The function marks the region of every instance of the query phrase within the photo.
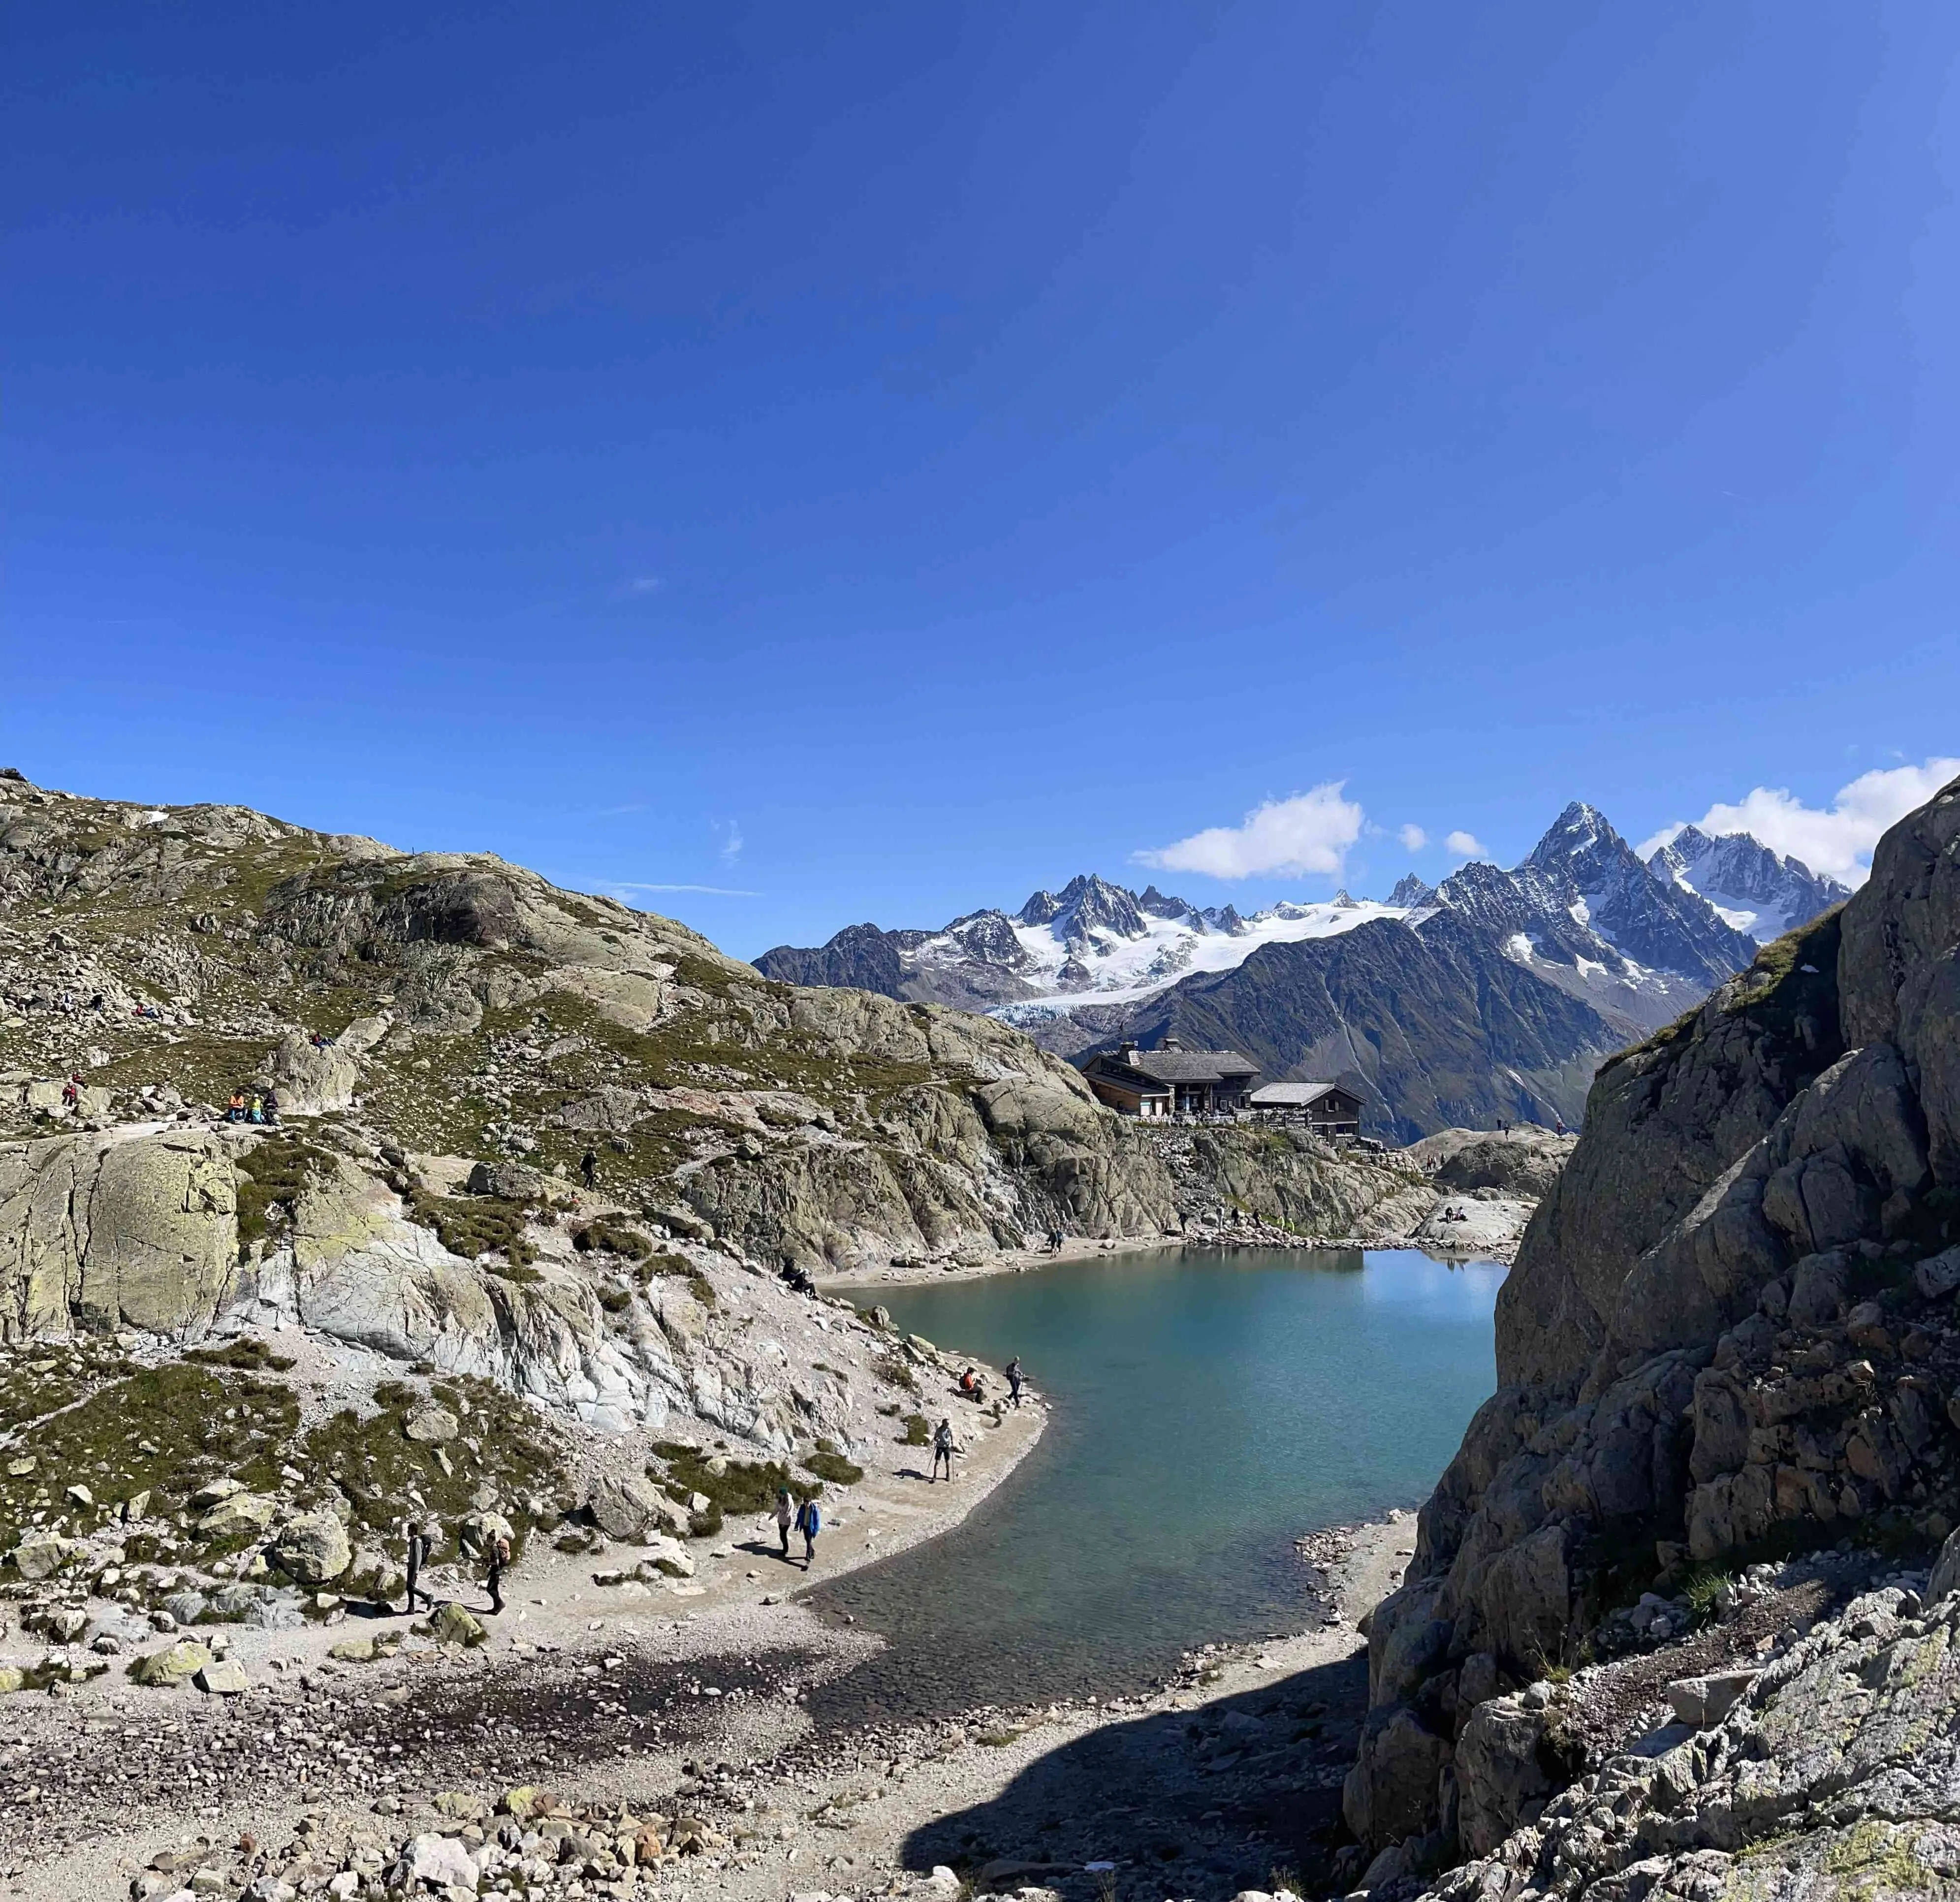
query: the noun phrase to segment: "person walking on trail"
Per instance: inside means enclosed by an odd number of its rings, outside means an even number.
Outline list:
[[[581,1157],[579,1166],[582,1182],[587,1190],[596,1188],[599,1166],[599,1160],[595,1150],[589,1147]]]
[[[407,1600],[405,1615],[413,1616],[418,1597],[425,1609],[434,1609],[433,1597],[418,1588],[419,1575],[431,1551],[432,1541],[428,1529],[411,1523],[406,1544],[405,1566],[407,1582]]]
[[[508,1538],[498,1534],[492,1538],[489,1547],[486,1582],[492,1615],[500,1615],[504,1608],[501,1586],[503,1572],[511,1557],[511,1545]]]
[[[936,1483],[942,1461],[944,1465],[948,1483],[951,1481],[954,1439],[949,1419],[943,1418],[934,1431],[933,1439],[933,1461],[929,1483]]]
[[[786,1487],[777,1490],[774,1513],[775,1521],[779,1536],[781,1557],[786,1560],[789,1560],[791,1535],[797,1517],[792,1495]]]
[[[1004,1369],[1005,1377],[1008,1383],[1012,1404],[1017,1410],[1020,1405],[1023,1376],[1021,1364],[1017,1356],[1010,1360]]]
[[[807,1572],[812,1566],[816,1538],[822,1528],[822,1518],[817,1497],[813,1494],[803,1502],[797,1512],[794,1525],[804,1540],[803,1569]]]

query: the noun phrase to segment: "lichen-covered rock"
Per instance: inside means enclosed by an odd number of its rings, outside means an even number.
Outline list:
[[[472,1649],[485,1643],[488,1635],[485,1627],[474,1615],[460,1605],[450,1601],[439,1606],[428,1621],[430,1634],[440,1645]]]
[[[281,1528],[272,1552],[280,1568],[301,1585],[316,1588],[341,1578],[348,1570],[352,1555],[346,1528],[334,1512],[322,1510],[296,1516]]]
[[[1547,1803],[1538,1819],[1437,1881],[1427,1892],[1446,1902],[1500,1902],[1553,1894],[1580,1902],[1712,1902],[1721,1897],[1872,1900],[1949,1894],[1960,1873],[1960,1599],[1949,1597],[1920,1616],[1896,1589],[1858,1599],[1761,1671],[1716,1726],[1656,1755],[1619,1755]]]
[[[0,1152],[0,1334],[10,1339],[67,1331],[74,1315],[99,1328],[130,1326],[181,1338],[202,1334],[225,1303],[236,1281],[237,1248],[234,1172],[222,1141],[214,1132],[188,1130],[142,1135],[119,1131],[42,1138]]]
[[[610,1537],[629,1542],[641,1542],[664,1531],[684,1535],[690,1528],[688,1511],[642,1474],[606,1477],[595,1486],[587,1506],[594,1522]]]
[[[176,1688],[215,1662],[213,1654],[206,1646],[192,1640],[180,1640],[170,1646],[137,1660],[130,1673],[138,1684],[152,1687]]]

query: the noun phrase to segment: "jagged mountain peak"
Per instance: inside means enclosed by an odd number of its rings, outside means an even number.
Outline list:
[[[1831,879],[1815,873],[1800,860],[1780,854],[1747,832],[1712,835],[1688,825],[1650,856],[1647,864],[1656,876],[1703,898],[1732,927],[1766,943],[1850,896],[1850,889]]]

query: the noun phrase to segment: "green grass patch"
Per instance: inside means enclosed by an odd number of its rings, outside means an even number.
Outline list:
[[[930,1443],[930,1430],[928,1423],[924,1414],[915,1412],[905,1416],[902,1423],[903,1431],[899,1443],[906,1446],[924,1447]]]
[[[222,1345],[187,1350],[183,1357],[186,1361],[203,1366],[228,1368],[250,1372],[286,1372],[297,1363],[292,1357],[277,1354],[263,1341],[249,1336],[237,1338]]]
[[[536,1248],[526,1237],[527,1206],[521,1202],[498,1197],[441,1197],[416,1190],[409,1195],[409,1219],[434,1231],[446,1250],[471,1261],[485,1253],[500,1253],[513,1267],[527,1268],[536,1259]]]
[[[0,1471],[0,1512],[8,1544],[36,1509],[63,1510],[62,1490],[77,1483],[88,1485],[97,1503],[95,1508],[68,1509],[72,1522],[86,1527],[109,1518],[119,1502],[142,1492],[151,1493],[151,1513],[177,1509],[200,1487],[216,1478],[233,1477],[252,1491],[273,1490],[298,1425],[298,1407],[289,1388],[247,1374],[180,1363],[142,1371],[103,1385],[80,1404],[25,1428],[6,1452],[8,1462],[33,1456],[37,1471],[21,1477]]]
[[[864,1471],[827,1442],[823,1442],[818,1451],[806,1457],[801,1462],[806,1469],[816,1478],[842,1486],[857,1485],[864,1477]]]
[[[336,1484],[353,1503],[356,1521],[374,1532],[390,1535],[402,1517],[436,1518],[452,1540],[455,1523],[473,1509],[473,1496],[487,1483],[522,1538],[535,1522],[525,1503],[534,1495],[548,1503],[565,1491],[569,1481],[560,1442],[542,1416],[500,1387],[475,1377],[453,1377],[431,1382],[429,1398],[458,1415],[462,1433],[439,1449],[407,1440],[402,1430],[407,1417],[422,1404],[422,1396],[406,1383],[388,1382],[374,1390],[379,1413],[364,1418],[352,1408],[336,1414],[307,1434],[297,1465]],[[452,1469],[445,1473],[439,1449]]]
[[[818,1490],[814,1484],[798,1478],[784,1462],[752,1461],[723,1458],[723,1471],[709,1471],[710,1454],[684,1442],[661,1442],[654,1449],[666,1466],[666,1483],[670,1491],[703,1493],[718,1512],[739,1516],[758,1514],[773,1508],[778,1489],[787,1489],[800,1500],[810,1496]]]
[[[645,1260],[654,1251],[651,1240],[635,1229],[603,1217],[590,1222],[576,1231],[572,1236],[574,1248],[580,1252],[602,1252],[614,1254],[636,1262]]]
[[[247,1259],[253,1245],[275,1239],[279,1232],[290,1229],[298,1198],[310,1185],[332,1171],[332,1160],[324,1153],[283,1131],[267,1137],[236,1156],[237,1229],[240,1259]]]

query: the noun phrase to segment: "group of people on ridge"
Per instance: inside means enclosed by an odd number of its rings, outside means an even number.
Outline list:
[[[249,1094],[242,1089],[234,1089],[227,1106],[223,1119],[228,1122],[272,1125],[278,1124],[280,1105],[275,1092],[269,1087],[262,1091],[255,1090]]]

